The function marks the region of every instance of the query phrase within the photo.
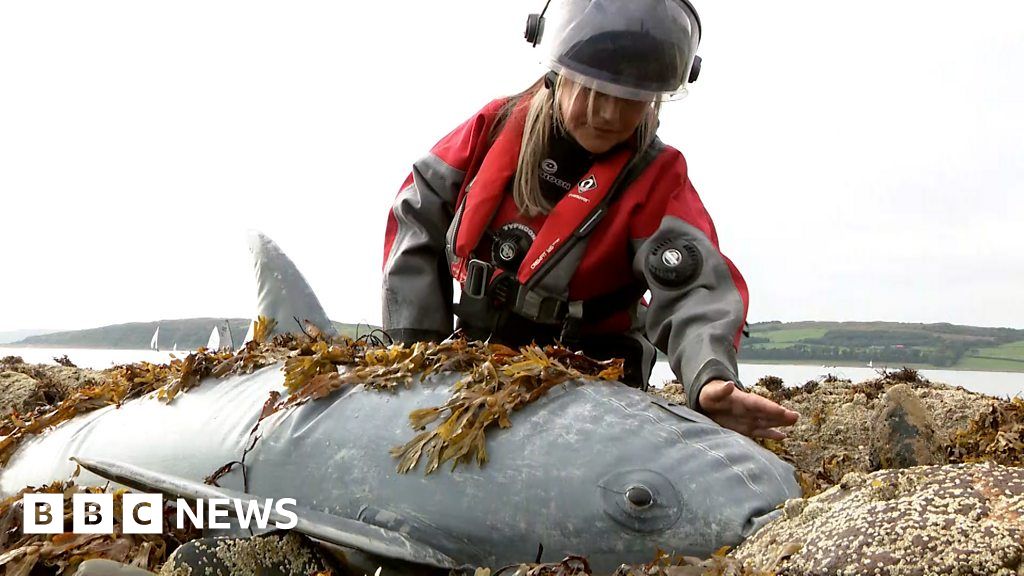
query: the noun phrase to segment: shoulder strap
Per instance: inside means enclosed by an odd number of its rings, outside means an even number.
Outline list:
[[[611,205],[628,186],[633,183],[664,149],[664,144],[657,137],[639,154],[634,155],[621,171],[608,192],[574,232],[571,238],[551,253],[547,259],[533,275],[525,285],[527,289],[535,287],[566,254],[579,242],[584,240],[597,226],[607,213]]]

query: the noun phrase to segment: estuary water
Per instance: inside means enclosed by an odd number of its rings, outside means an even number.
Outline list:
[[[54,363],[54,358],[66,355],[78,366],[84,368],[103,369],[119,364],[143,361],[162,363],[169,361],[172,355],[182,358],[188,351],[61,348],[28,348],[0,346],[0,357],[12,355],[21,357],[28,363]],[[740,380],[746,384],[753,384],[762,377],[772,375],[780,377],[787,386],[799,386],[813,379],[818,379],[828,374],[858,382],[877,377],[882,367],[856,367],[809,365],[739,363]],[[1000,397],[1024,396],[1024,373],[1019,373],[924,369],[919,372],[931,381],[964,387],[969,390]],[[667,362],[658,362],[651,377],[652,385],[659,386],[675,378]]]

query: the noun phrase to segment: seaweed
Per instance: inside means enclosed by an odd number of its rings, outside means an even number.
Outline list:
[[[724,546],[705,559],[689,556],[674,554],[659,550],[654,561],[645,564],[636,566],[622,565],[612,576],[772,576],[775,572],[758,570],[745,566],[743,562],[728,556],[730,546]]]
[[[622,360],[596,362],[562,348],[529,346],[521,348],[518,353],[503,346],[463,343],[466,348],[463,352],[474,357],[485,356],[482,362],[477,362],[467,374],[455,384],[452,397],[442,406],[416,410],[408,418],[413,429],[425,429],[404,445],[393,449],[390,454],[399,459],[398,472],[405,473],[415,468],[422,457],[427,459],[425,472],[429,474],[446,462],[451,461],[453,470],[459,463],[475,460],[482,467],[488,460],[485,442],[485,430],[495,425],[503,429],[511,426],[510,415],[543,395],[552,388],[568,381],[587,377],[608,380],[620,379],[622,374]]]
[[[409,425],[420,432],[406,444],[392,449],[391,453],[398,461],[397,472],[406,473],[415,468],[423,457],[427,459],[426,474],[435,471],[441,464],[451,461],[452,467],[475,460],[480,466],[486,463],[485,430],[495,425],[503,429],[511,426],[510,414],[535,400],[552,388],[567,381],[588,377],[615,381],[622,376],[622,360],[598,362],[560,347],[525,346],[518,351],[502,345],[454,340],[438,344],[418,342],[408,347],[402,344],[375,348],[344,338],[344,346],[321,341],[300,348],[285,364],[285,385],[290,394],[274,409],[284,409],[327,396],[344,387],[359,384],[378,391],[392,391],[399,385],[409,386],[416,375],[421,380],[437,372],[460,372],[466,374],[453,386],[452,397],[442,406],[419,409],[409,415]],[[338,365],[350,366],[343,374],[338,372]]]
[[[881,380],[891,383],[922,384],[927,384],[929,381],[920,374],[918,370],[904,366],[897,370],[882,369],[877,372]]]
[[[968,463],[989,461],[1008,466],[1024,466],[1024,399],[1016,397],[1009,401],[994,404],[987,410],[973,419],[966,428],[955,432],[946,448],[946,453],[950,463]]]
[[[28,493],[64,494],[64,525],[70,525],[73,495],[83,493],[105,493],[105,488],[80,486],[74,483],[80,469],[76,469],[69,480],[56,482],[37,488],[27,488],[0,503],[0,564],[7,574],[33,574],[43,572],[57,574],[74,574],[79,564],[87,560],[97,558],[107,559],[154,571],[165,561],[169,553],[185,542],[201,536],[201,532],[194,528],[181,530],[175,526],[173,509],[167,506],[162,510],[164,525],[161,534],[124,534],[120,524],[123,490],[114,491],[113,533],[107,534],[24,534],[22,527],[23,511],[22,497]]]
[[[221,378],[231,374],[247,373],[283,359],[287,395],[270,397],[250,435],[255,436],[261,421],[274,413],[329,396],[347,386],[357,385],[387,393],[439,372],[457,372],[465,374],[453,387],[451,397],[444,405],[418,410],[409,415],[410,426],[419,432],[411,441],[392,450],[400,473],[410,472],[426,456],[428,474],[450,460],[453,467],[475,460],[480,466],[487,462],[485,431],[494,426],[511,427],[510,414],[537,399],[551,388],[567,381],[584,378],[615,380],[622,377],[622,360],[599,362],[564,348],[529,346],[516,350],[501,345],[455,340],[439,343],[382,346],[344,337],[330,338],[308,326],[306,335],[278,334],[268,341],[275,323],[261,316],[255,323],[254,338],[236,353],[200,350],[165,364],[138,363],[119,366],[104,372],[102,383],[80,389],[54,407],[45,406],[27,415],[12,414],[0,423],[0,464],[6,463],[23,439],[83,413],[152,393],[167,404],[210,377]],[[231,468],[210,474],[211,483]]]
[[[155,364],[144,362],[117,366],[101,372],[101,382],[86,386],[70,393],[55,405],[41,406],[26,414],[13,413],[5,416],[0,421],[0,465],[4,465],[25,438],[39,433],[79,415],[108,406],[120,406],[126,401],[155,392],[162,401],[171,402],[177,394],[198,385],[202,378],[214,372],[225,363],[229,363],[228,370],[221,370],[222,375],[254,366],[264,359],[259,353],[259,345],[245,347],[234,357],[230,352],[212,353],[202,348],[182,359],[173,359],[167,364]],[[248,356],[256,353],[257,361],[248,360]]]
[[[771,393],[776,393],[783,389],[784,385],[784,380],[780,377],[772,375],[767,375],[757,380],[756,385],[764,388]]]

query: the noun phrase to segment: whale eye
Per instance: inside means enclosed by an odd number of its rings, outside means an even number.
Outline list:
[[[676,523],[682,513],[683,503],[678,491],[670,480],[660,473],[646,469],[626,469],[614,472],[601,479],[597,485],[605,514],[617,523],[637,532],[650,533],[668,529]]]
[[[639,508],[646,508],[653,504],[654,500],[654,496],[648,488],[642,485],[635,485],[637,486],[632,486],[626,490],[625,497],[630,504]]]

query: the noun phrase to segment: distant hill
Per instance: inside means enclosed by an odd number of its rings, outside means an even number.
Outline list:
[[[56,332],[58,330],[50,329],[20,329],[22,330],[4,331],[0,331],[0,345],[16,342],[28,337]]]
[[[988,328],[938,323],[934,324],[879,322],[766,322],[750,324],[750,337],[744,340],[740,353],[741,361],[765,361],[796,363],[823,363],[835,365],[872,365],[941,367],[978,370],[1024,371],[1024,330],[1008,328]]]
[[[175,347],[182,350],[194,349],[206,345],[213,328],[228,322],[235,344],[240,344],[248,329],[250,320],[239,318],[226,319],[218,318],[192,318],[149,322],[120,324],[81,330],[58,332],[27,337],[12,344],[18,346],[84,348],[132,349],[147,349],[158,325],[160,329],[158,345],[160,349],[171,349]],[[377,327],[364,324],[357,325],[333,322],[339,333],[353,337],[364,334]]]

